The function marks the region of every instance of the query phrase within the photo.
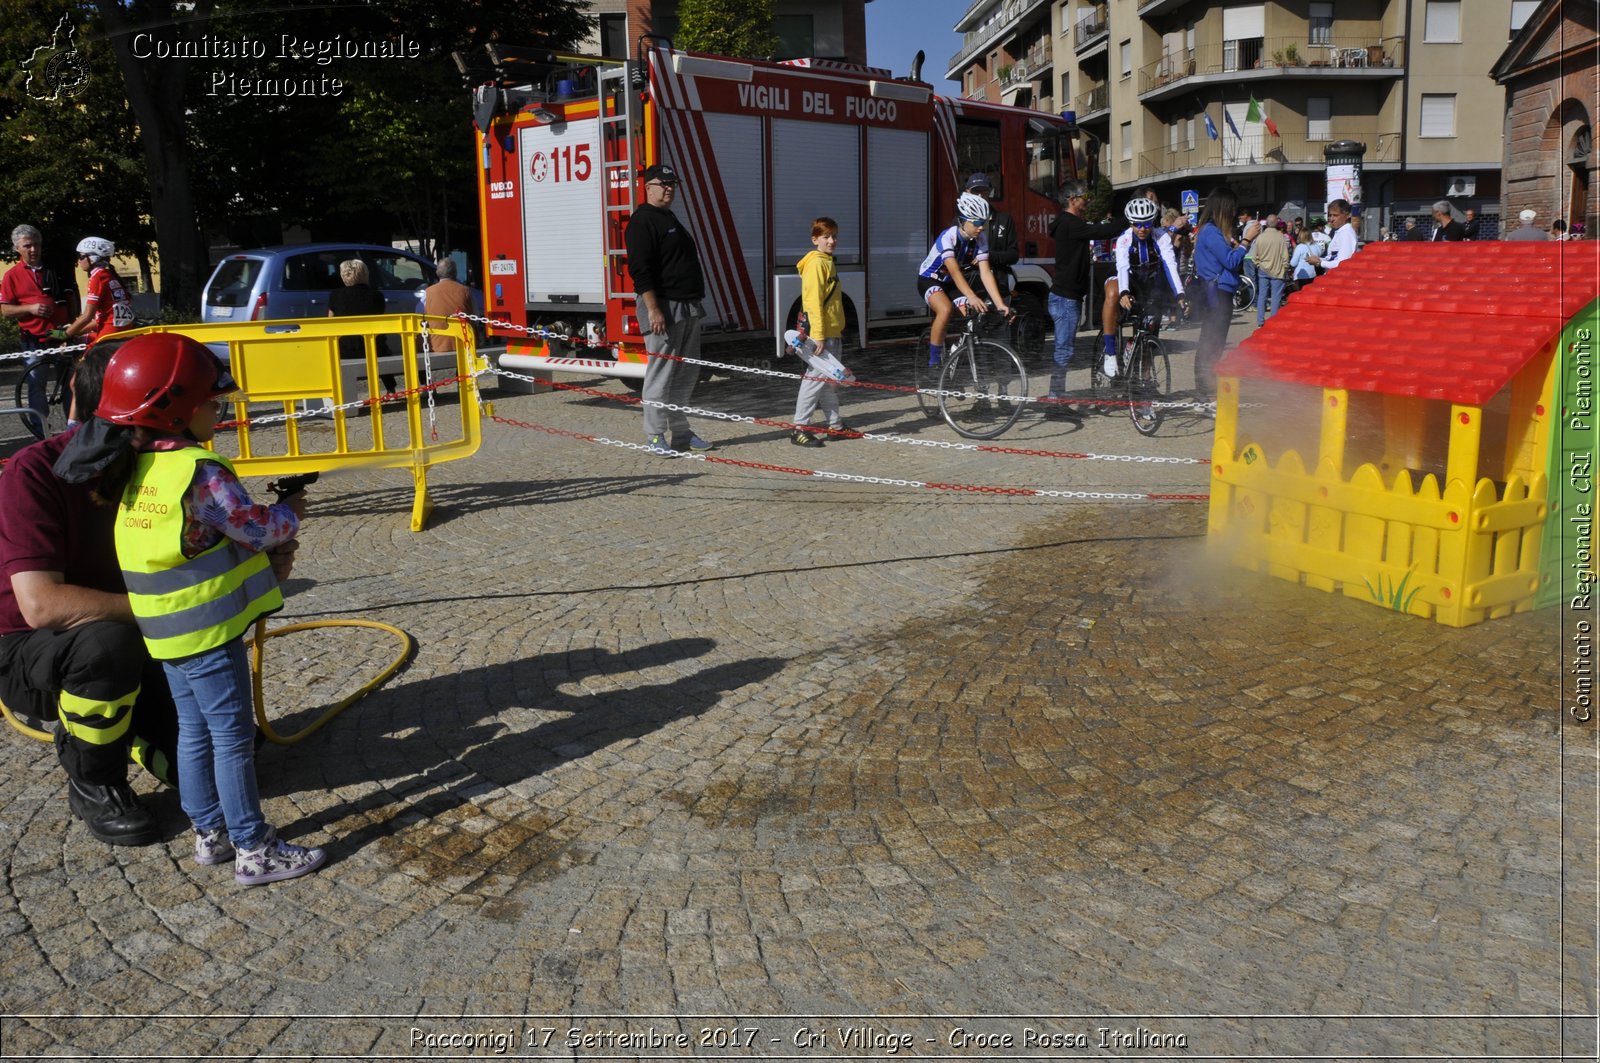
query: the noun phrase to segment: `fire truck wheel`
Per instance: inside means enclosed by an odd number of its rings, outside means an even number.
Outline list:
[[[625,377],[619,378],[625,387],[633,394],[638,394],[642,392],[643,378]]]
[[[1012,345],[1027,363],[1036,359],[1045,349],[1045,335],[1048,323],[1044,307],[1039,297],[1029,292],[1019,291],[1012,296],[1011,305],[1016,315],[1011,331]]]

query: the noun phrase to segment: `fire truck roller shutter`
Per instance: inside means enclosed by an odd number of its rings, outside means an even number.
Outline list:
[[[605,305],[604,273],[602,179],[599,154],[598,118],[524,128],[520,133],[520,148],[524,246],[523,259],[527,303],[532,306],[572,310],[576,304],[598,309]]]
[[[705,324],[743,329],[764,328],[766,321],[765,265],[766,255],[764,197],[767,181],[760,116],[705,112],[703,116],[706,156],[691,166],[691,159],[671,160],[680,173],[688,175],[678,188],[676,212],[687,224],[699,249],[707,288]],[[705,171],[713,175],[710,183],[694,180],[692,176]]]
[[[868,297],[875,321],[892,314],[921,316],[925,307],[914,283],[919,265],[932,243],[933,234],[929,229],[929,149],[927,132],[873,127],[867,132],[869,284]]]
[[[774,260],[779,268],[792,265],[813,249],[810,239],[811,223],[817,216],[833,217],[841,228],[834,258],[842,265],[860,261],[863,244],[861,217],[860,143],[859,130],[853,125],[774,119],[772,125],[774,184],[773,202]]]

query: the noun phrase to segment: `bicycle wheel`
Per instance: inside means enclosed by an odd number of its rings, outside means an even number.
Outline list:
[[[1241,276],[1240,282],[1233,295],[1233,309],[1237,312],[1242,312],[1253,306],[1256,295],[1255,284],[1247,277]]]
[[[1137,431],[1146,436],[1154,435],[1163,418],[1165,410],[1163,404],[1170,394],[1171,384],[1171,372],[1169,359],[1158,340],[1146,334],[1139,339],[1129,360],[1127,383],[1130,416]]]
[[[941,367],[928,365],[930,338],[930,329],[924,329],[921,333],[911,357],[912,363],[912,381],[917,390],[916,397],[921,412],[931,422],[940,419],[939,402],[937,396],[926,393],[938,387]]]
[[[946,353],[939,384],[939,404],[946,421],[960,434],[968,438],[989,439],[1003,434],[1018,418],[1027,400],[1027,377],[1021,359],[1009,346],[994,340],[973,340],[964,342]]]
[[[32,365],[27,367],[15,386],[14,405],[19,409],[25,407],[35,412],[18,415],[28,432],[38,439],[43,439],[65,430],[70,402],[70,381],[72,366],[70,359],[43,357]]]

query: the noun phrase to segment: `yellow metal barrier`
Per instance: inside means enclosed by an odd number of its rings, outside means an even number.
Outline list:
[[[410,469],[414,488],[411,530],[421,531],[431,510],[425,475],[432,464],[471,456],[481,444],[481,413],[475,374],[487,368],[467,324],[457,319],[408,314],[150,327],[118,335],[119,339],[147,332],[175,332],[225,351],[241,390],[234,404],[237,450],[235,465],[241,475],[271,477],[377,467]],[[397,431],[382,416],[383,376],[404,379],[392,403],[405,402],[404,431]],[[424,333],[454,338],[456,351],[421,356]],[[360,336],[363,359],[340,360],[339,339]],[[455,381],[449,388],[424,389],[432,382]],[[457,395],[454,405],[438,401],[448,391]],[[307,403],[330,404],[328,412],[308,407]]]

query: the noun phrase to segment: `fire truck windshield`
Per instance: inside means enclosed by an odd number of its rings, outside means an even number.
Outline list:
[[[1076,172],[1071,159],[1074,144],[1069,136],[1058,130],[1030,134],[1026,144],[1028,163],[1028,182],[1030,190],[1052,200],[1058,200],[1061,183]]]

